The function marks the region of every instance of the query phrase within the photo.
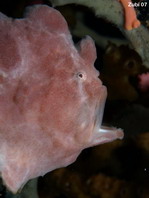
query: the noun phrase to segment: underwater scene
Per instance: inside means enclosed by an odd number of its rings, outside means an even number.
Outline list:
[[[38,0],[0,0],[0,135],[0,198],[149,198],[149,0]]]

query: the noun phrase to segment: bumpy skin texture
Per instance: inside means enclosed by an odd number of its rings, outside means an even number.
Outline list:
[[[81,41],[77,48],[74,45],[65,20],[58,11],[47,6],[39,6],[29,7],[25,19],[17,19],[13,20],[2,14],[0,16],[0,171],[5,184],[14,193],[30,179],[37,177],[57,168],[65,166],[73,162],[82,150],[87,147],[124,137],[122,131],[114,129],[110,131],[108,128],[100,129],[101,125],[103,110],[106,97],[106,89],[102,84],[98,76],[99,74],[93,66],[96,56],[96,51],[94,43],[90,37],[87,37]]]

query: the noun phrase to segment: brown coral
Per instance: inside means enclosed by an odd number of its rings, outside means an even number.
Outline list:
[[[135,51],[131,49],[127,46],[122,45],[118,47],[114,44],[110,43],[107,48],[103,59],[103,70],[101,74],[101,77],[108,90],[108,98],[111,100],[119,99],[131,101],[136,100],[138,96],[138,94],[134,86],[130,83],[130,78],[134,77],[140,73],[140,69],[142,65],[142,61],[140,57]]]

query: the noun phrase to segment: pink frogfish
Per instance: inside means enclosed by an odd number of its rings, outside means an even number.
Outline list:
[[[44,5],[36,5],[27,9],[25,18],[21,19],[13,19],[8,17],[1,13],[0,16],[0,168],[1,176],[5,185],[14,193],[18,191],[28,180],[35,178],[60,167],[64,167],[74,162],[82,150],[88,147],[122,138],[123,134],[122,129],[110,128],[101,126],[105,100],[107,93],[106,88],[99,79],[99,72],[95,69],[93,65],[96,58],[96,50],[93,40],[88,36],[85,38],[75,47],[66,22],[60,13],[54,9]]]

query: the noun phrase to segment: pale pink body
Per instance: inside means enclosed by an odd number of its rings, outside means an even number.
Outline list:
[[[89,37],[81,41],[77,48],[75,47],[68,29],[66,22],[59,12],[54,9],[47,6],[39,6],[29,7],[26,18],[13,20],[2,14],[0,16],[0,169],[3,180],[6,185],[11,191],[15,192],[30,179],[40,176],[54,169],[68,165],[73,162],[84,148],[106,142],[123,137],[123,132],[120,130],[106,128],[101,129],[102,116],[107,93],[105,88],[98,77],[99,73],[93,66],[96,56],[96,51],[93,40]]]

